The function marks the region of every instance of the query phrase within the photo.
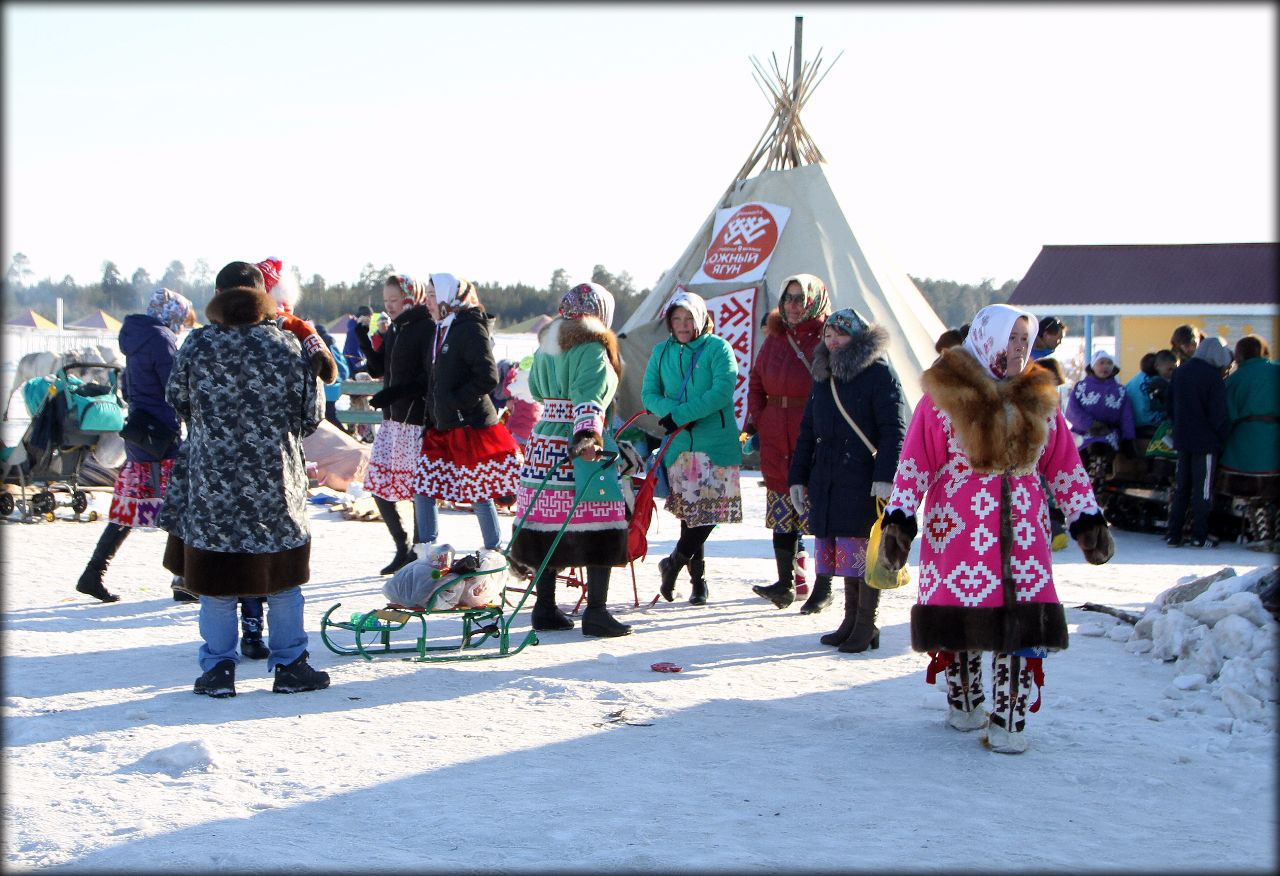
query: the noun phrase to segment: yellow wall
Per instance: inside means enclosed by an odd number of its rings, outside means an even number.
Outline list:
[[[1261,336],[1271,348],[1272,358],[1280,357],[1280,317],[1264,316],[1235,316],[1189,315],[1179,317],[1167,316],[1122,316],[1118,318],[1119,348],[1118,352],[1123,373],[1129,377],[1138,372],[1141,357],[1148,352],[1169,348],[1169,338],[1178,325],[1190,324],[1204,331],[1206,335],[1220,337],[1231,350],[1243,335],[1252,333]]]

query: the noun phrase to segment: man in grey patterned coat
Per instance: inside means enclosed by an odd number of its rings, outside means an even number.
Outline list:
[[[192,331],[178,352],[165,397],[186,424],[188,436],[176,461],[157,525],[169,533],[164,559],[165,568],[184,577],[186,589],[200,596],[201,670],[193,692],[214,697],[234,697],[238,639],[237,598],[266,596],[270,672],[274,672],[273,692],[286,693],[327,688],[330,676],[309,666],[301,585],[309,579],[310,536],[306,503],[307,479],[301,441],[316,429],[324,414],[324,396],[296,338],[276,324],[276,303],[267,295],[260,269],[246,262],[231,262],[216,275],[215,294],[205,311],[210,324]]]

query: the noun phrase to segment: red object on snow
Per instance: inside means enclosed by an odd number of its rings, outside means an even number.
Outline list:
[[[656,672],[671,673],[678,673],[682,671],[682,667],[670,662],[660,662],[651,665],[651,669]]]

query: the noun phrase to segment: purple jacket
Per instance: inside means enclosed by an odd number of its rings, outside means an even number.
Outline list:
[[[119,346],[126,359],[122,383],[122,391],[130,411],[143,410],[172,427],[176,432],[179,428],[177,415],[165,399],[166,386],[176,357],[177,339],[173,332],[160,320],[144,314],[132,314],[125,317],[119,336]],[[134,462],[154,461],[126,442],[127,460]],[[175,442],[166,458],[177,456],[179,442]]]
[[[1080,449],[1103,441],[1118,451],[1120,441],[1133,439],[1136,435],[1132,405],[1125,386],[1117,381],[1114,375],[1103,380],[1088,372],[1073,388],[1067,407],[1066,416],[1072,432],[1084,436]],[[1089,434],[1096,422],[1110,427],[1106,433],[1099,435]]]

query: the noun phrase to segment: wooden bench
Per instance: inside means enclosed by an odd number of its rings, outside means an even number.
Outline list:
[[[337,409],[336,414],[338,421],[345,425],[377,425],[383,422],[383,414],[381,410],[374,409],[364,410],[348,409]],[[341,392],[345,395],[356,397],[368,397],[380,391],[383,387],[383,382],[378,380],[365,381],[357,380],[344,380],[341,385]]]

